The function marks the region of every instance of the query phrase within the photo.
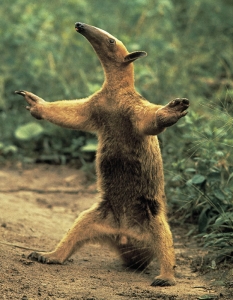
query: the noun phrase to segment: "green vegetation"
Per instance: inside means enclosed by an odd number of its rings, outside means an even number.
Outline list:
[[[85,22],[104,29],[115,35],[125,43],[129,51],[146,50],[149,56],[135,63],[136,85],[138,91],[150,101],[163,104],[176,97],[186,97],[190,99],[191,105],[189,114],[160,136],[163,154],[168,201],[181,222],[192,222],[196,224],[206,246],[216,247],[225,253],[225,257],[232,256],[233,250],[232,240],[233,216],[233,90],[233,22],[232,13],[233,5],[231,0],[214,1],[170,0],[100,1],[91,0],[41,1],[16,0],[11,6],[7,1],[1,1],[0,20],[1,52],[0,77],[0,163],[10,160],[19,159],[24,162],[42,161],[56,163],[79,162],[84,165],[93,159],[93,152],[96,146],[92,135],[60,128],[46,122],[32,119],[26,110],[23,99],[13,94],[14,90],[25,89],[31,91],[47,100],[70,99],[85,97],[97,90],[103,82],[103,73],[99,62],[88,42],[74,31],[75,21]]]
[[[165,173],[167,181],[167,195],[176,217],[179,216],[179,222],[187,222],[197,224],[196,232],[198,231],[203,243],[206,247],[210,246],[215,249],[219,262],[226,258],[231,258],[233,253],[233,245],[232,241],[233,235],[233,159],[232,155],[233,141],[233,136],[232,132],[233,124],[233,118],[227,112],[215,107],[212,105],[208,105],[204,108],[211,110],[212,118],[208,118],[191,111],[182,124],[177,124],[176,134],[179,135],[173,143],[166,143],[164,147],[164,156],[171,161],[165,161]],[[177,148],[182,137],[184,141],[181,147]],[[167,132],[170,138],[171,133]],[[175,161],[171,159],[175,157]]]

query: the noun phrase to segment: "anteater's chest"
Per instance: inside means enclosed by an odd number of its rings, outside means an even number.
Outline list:
[[[161,184],[163,184],[163,180],[162,161],[158,142],[156,137],[149,137],[143,138],[135,137],[132,133],[132,136],[125,136],[122,142],[122,137],[116,138],[112,136],[107,137],[105,136],[99,138],[99,147],[96,158],[98,181],[100,190],[106,195],[111,198],[118,199],[123,202],[133,198],[143,196],[151,198],[154,198],[160,189]]]

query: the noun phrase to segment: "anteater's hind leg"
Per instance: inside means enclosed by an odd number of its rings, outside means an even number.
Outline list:
[[[118,250],[123,261],[127,267],[133,268],[141,270],[148,266],[155,256],[158,260],[160,265],[160,275],[155,278],[152,284],[154,286],[166,286],[175,285],[174,268],[175,270],[175,257],[172,236],[168,223],[164,214],[160,212],[157,216],[151,218],[148,226],[140,227],[141,231],[143,227],[143,232],[137,236],[134,231],[133,236],[124,236],[119,240],[119,244],[116,246]]]
[[[29,255],[29,258],[36,260],[43,263],[62,263],[68,259],[72,254],[87,242],[96,241],[108,241],[112,236],[117,235],[118,232],[116,228],[114,228],[114,222],[110,213],[104,220],[99,210],[98,206],[94,206],[80,214],[71,228],[57,246],[54,251],[48,252],[34,252]]]
[[[162,212],[152,219],[154,220],[151,222],[152,228],[153,226],[152,244],[154,248],[154,252],[159,261],[160,267],[160,275],[155,278],[151,286],[166,286],[175,285],[176,283],[174,275],[175,271],[175,255],[172,236],[166,217]]]

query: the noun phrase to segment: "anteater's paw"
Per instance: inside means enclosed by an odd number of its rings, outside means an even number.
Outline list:
[[[167,127],[171,126],[176,123],[179,119],[183,117],[187,114],[187,110],[189,106],[189,100],[185,98],[178,98],[170,102],[165,106],[157,110],[156,115],[157,119],[157,123],[159,127]]]
[[[185,110],[189,107],[189,100],[186,98],[177,98],[173,100],[168,103],[167,107],[171,108],[177,111],[183,112]]]
[[[57,259],[53,257],[52,257],[51,253],[35,252],[33,252],[27,257],[32,260],[37,261],[44,264],[61,264],[61,262]]]
[[[15,91],[15,94],[19,94],[19,95],[23,96],[29,105],[30,106],[26,106],[26,109],[29,110],[32,115],[33,116],[37,119],[42,119],[42,106],[46,103],[43,99],[32,93],[27,91],[21,90],[17,91]]]
[[[154,280],[151,285],[152,286],[172,286],[176,285],[176,283],[175,278],[164,278],[160,276],[157,277],[156,276]]]
[[[18,90],[20,91],[15,91],[15,94],[18,94],[24,97],[25,97],[25,98],[28,103],[28,104],[32,105],[34,103],[44,102],[44,100],[36,95],[30,92],[22,90]]]

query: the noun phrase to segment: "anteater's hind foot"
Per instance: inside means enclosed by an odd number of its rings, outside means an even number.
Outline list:
[[[54,255],[53,252],[46,252],[48,253],[42,252],[33,252],[27,257],[32,260],[37,261],[44,264],[62,264],[63,262]]]
[[[172,286],[176,285],[176,282],[174,277],[168,278],[163,278],[163,276],[157,276],[152,283],[151,286]]]

